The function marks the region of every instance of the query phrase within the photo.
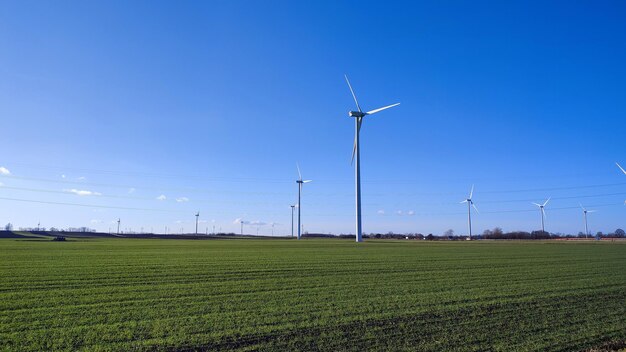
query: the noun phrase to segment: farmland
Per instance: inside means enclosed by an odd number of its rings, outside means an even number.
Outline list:
[[[349,240],[309,239],[300,241],[263,239],[193,240],[74,238],[61,242],[33,239],[0,239],[0,350],[38,351],[43,350],[349,350],[583,350],[607,345],[622,346],[626,338],[626,242],[591,242],[567,243],[555,241],[447,242],[370,240],[358,245]]]

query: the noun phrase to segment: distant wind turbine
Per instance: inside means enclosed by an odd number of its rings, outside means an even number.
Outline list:
[[[471,211],[471,207],[473,207],[478,214],[479,212],[474,203],[472,199],[473,195],[474,185],[472,185],[468,198],[460,202],[461,204],[466,203],[467,203],[468,207],[468,219],[469,237],[470,241],[472,237]]]
[[[298,185],[298,205],[297,203],[298,211],[298,226],[297,239],[300,240],[301,236],[301,198],[302,188],[303,184],[311,182],[313,180],[303,180],[302,177],[299,166],[297,163],[297,167],[299,178],[295,181]]]
[[[583,207],[582,204],[579,203],[580,206],[583,211],[584,215],[585,231],[585,237],[586,239],[589,235],[588,224],[587,218],[587,214],[590,213],[597,212],[594,210],[588,210]]]
[[[544,208],[550,200],[551,198],[550,196],[543,204],[533,203],[535,202],[531,203],[539,207],[541,214],[541,218],[542,232],[545,233],[545,217],[546,217]]]
[[[200,216],[199,211],[195,214],[196,219],[195,234],[197,237],[198,233],[198,226],[199,214]]]
[[[355,94],[348,79],[347,75],[344,75],[357,107],[358,111],[350,111],[349,116],[355,118],[355,136],[352,157],[352,161],[355,165],[355,176],[356,198],[356,242],[362,242],[361,208],[361,198],[360,175],[360,131],[363,120],[365,116],[374,114],[381,111],[394,107],[401,103],[397,103],[365,112],[362,111]],[[354,162],[356,156],[356,162]]]
[[[291,205],[291,236],[293,239],[293,235],[294,217],[294,211],[295,205]]]
[[[117,234],[119,237],[120,233],[120,224],[121,220],[122,219],[118,218],[117,223]]]

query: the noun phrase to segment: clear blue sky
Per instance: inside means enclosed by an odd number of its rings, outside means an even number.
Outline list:
[[[466,208],[459,203],[475,183],[475,233],[500,225],[505,231],[539,229],[539,213],[531,203],[554,197],[548,207],[547,231],[576,234],[584,228],[578,202],[599,211],[590,217],[590,230],[607,232],[626,226],[626,178],[613,163],[626,163],[626,5],[622,1],[586,2],[451,2],[223,1],[218,2],[96,1],[80,2],[4,1],[0,4],[0,163],[11,175],[0,175],[0,224],[11,222],[17,226],[88,226],[105,231],[121,216],[122,228],[193,231],[194,211],[201,211],[202,229],[213,224],[225,231],[239,231],[234,219],[275,225],[276,234],[289,233],[291,206],[296,200],[296,161],[312,183],[305,185],[302,210],[305,230],[315,232],[354,233],[354,176],[350,160],[354,124],[346,113],[355,107],[342,75],[347,72],[363,107],[369,109],[396,102],[402,105],[366,119],[362,131],[362,163],[364,231],[441,233],[450,228],[458,234],[466,233]],[[247,225],[246,233],[270,234],[271,225]],[[17,200],[90,205],[80,206],[25,202]]]

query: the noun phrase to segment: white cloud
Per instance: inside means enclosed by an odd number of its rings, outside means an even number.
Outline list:
[[[89,221],[92,223],[90,224],[97,224],[102,223],[102,220],[98,219],[93,219]]]
[[[156,197],[157,200],[162,201],[167,199],[167,197],[165,195],[161,194],[160,196]]]
[[[66,178],[66,175],[64,174],[63,173],[60,177],[64,179]]]
[[[258,221],[254,221],[250,222],[251,225],[256,226],[264,226],[268,224],[265,222],[264,222],[257,220]]]
[[[0,183],[0,187],[4,185],[1,181]]]
[[[407,212],[407,215],[411,216],[415,215],[415,212],[412,210],[411,210]]]
[[[180,224],[185,223],[181,220],[177,220],[176,222],[175,220],[175,223]]]
[[[382,215],[386,214],[385,213],[385,210],[383,209],[381,209],[377,211],[377,214]]]
[[[131,194],[135,192],[137,190],[134,188],[130,188],[128,191],[129,194]]]
[[[98,196],[102,195],[101,193],[87,190],[69,189],[65,189],[62,191],[75,194],[79,196]]]
[[[0,167],[0,174],[3,175],[10,175],[11,173],[8,169],[4,167]]]
[[[403,215],[403,211],[401,210],[397,210],[396,213],[398,215]]]
[[[189,198],[185,197],[180,197],[176,199],[176,202],[188,202],[189,200]]]
[[[86,180],[86,177],[82,176],[80,177],[78,177],[77,180],[82,181]]]

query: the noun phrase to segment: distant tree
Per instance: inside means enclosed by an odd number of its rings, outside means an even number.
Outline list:
[[[618,237],[624,237],[626,236],[626,232],[623,229],[619,228],[615,230],[615,236]]]
[[[603,231],[599,231],[596,233],[596,237],[602,237],[605,235],[601,232]]]
[[[531,237],[534,239],[549,239],[550,237],[550,236],[549,232],[545,231],[537,230],[538,231],[534,231],[531,233]]]
[[[444,236],[449,237],[453,237],[454,235],[454,231],[453,229],[449,229],[444,232]]]
[[[8,231],[12,231],[13,229],[13,225],[11,223],[7,223],[5,226],[5,230]]]
[[[495,227],[492,232],[494,236],[499,237],[501,237],[503,234],[503,232],[502,228],[498,227]]]
[[[429,240],[433,240],[434,238],[435,237],[431,234],[430,234],[426,236],[426,239]]]

